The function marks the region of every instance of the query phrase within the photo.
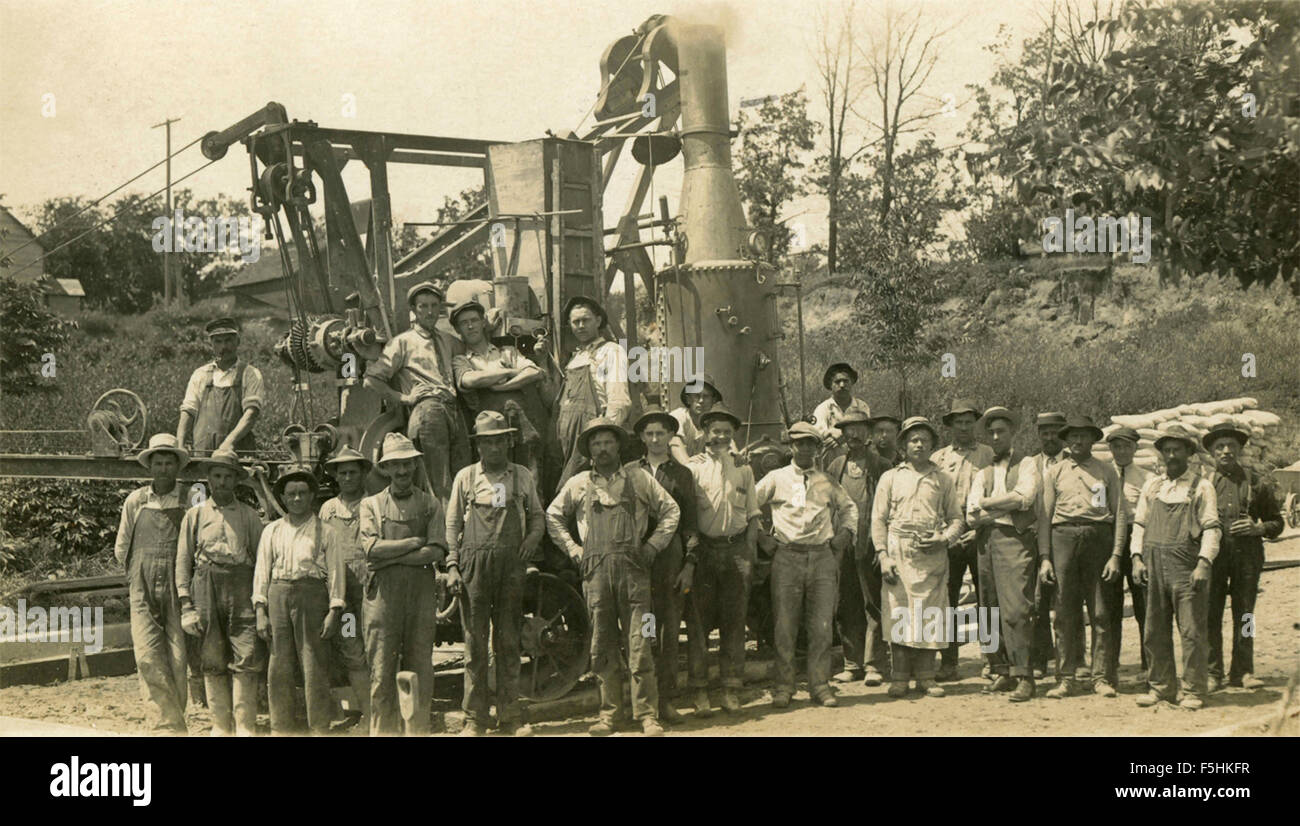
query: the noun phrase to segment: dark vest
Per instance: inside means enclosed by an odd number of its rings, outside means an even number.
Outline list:
[[[1026,510],[1016,510],[1009,513],[1013,526],[1019,533],[1024,533],[1034,528],[1036,521],[1036,508],[1032,507]],[[1019,465],[1024,456],[1014,448],[1009,455],[1008,468],[1005,480],[1005,487],[1007,492],[1013,491],[1018,481]],[[982,482],[984,491],[988,494],[992,492],[993,482],[993,465],[979,470],[983,477]]]

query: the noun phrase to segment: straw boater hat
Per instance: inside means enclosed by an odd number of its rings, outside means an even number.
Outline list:
[[[657,405],[647,406],[643,413],[636,421],[633,428],[634,432],[639,435],[644,428],[653,421],[659,421],[671,433],[677,433],[680,426],[678,420]]]
[[[902,424],[898,438],[900,444],[905,443],[907,435],[911,430],[918,428],[923,428],[929,431],[935,444],[939,442],[939,434],[937,430],[925,416],[912,416],[905,420]]]
[[[1040,428],[1046,426],[1054,427],[1058,429],[1066,424],[1066,417],[1064,413],[1052,411],[1039,413],[1036,419],[1036,427]]]
[[[853,383],[856,384],[858,380],[858,373],[849,363],[842,362],[831,364],[826,370],[823,377],[823,384],[825,389],[829,390],[832,378],[836,372],[847,372]]]
[[[486,310],[480,302],[471,297],[456,304],[449,313],[449,321],[454,327],[456,323],[458,315],[467,310],[477,310],[482,316],[486,317]]]
[[[1009,409],[1003,406],[994,406],[985,411],[979,420],[977,425],[981,432],[987,433],[988,426],[994,419],[1003,419],[1010,423],[1012,430],[1018,430],[1020,425],[1020,419],[1018,415]]]
[[[590,459],[589,441],[597,433],[603,430],[609,431],[615,435],[618,441],[620,451],[625,447],[628,439],[628,433],[612,419],[600,417],[591,420],[581,433],[578,440],[578,447],[581,454],[586,458]]]
[[[1176,441],[1184,443],[1188,448],[1189,452],[1194,454],[1197,449],[1197,443],[1193,433],[1181,425],[1176,423],[1171,425],[1163,431],[1161,436],[1155,440],[1154,445],[1157,452],[1161,451],[1164,444],[1170,441]]]
[[[790,445],[798,441],[811,439],[816,441],[820,444],[823,439],[823,434],[810,423],[802,421],[797,421],[788,430],[783,440]]]
[[[206,334],[209,338],[220,335],[231,334],[238,335],[240,331],[237,323],[233,318],[227,317],[222,317],[210,321],[205,327]]]
[[[372,463],[361,453],[348,445],[343,445],[324,463],[329,473],[329,467],[355,462],[363,464],[363,472],[367,471],[372,467]]]
[[[1140,441],[1140,436],[1134,428],[1121,426],[1110,433],[1105,440],[1108,444],[1117,440],[1124,440],[1133,442],[1135,444]]]
[[[739,430],[743,424],[739,417],[735,414],[726,406],[719,402],[713,406],[710,410],[702,415],[700,424],[701,428],[707,429],[709,422],[716,418],[724,418],[730,421],[735,429]]]
[[[273,493],[283,507],[283,492],[288,483],[292,481],[306,481],[314,494],[319,491],[319,484],[311,467],[303,464],[295,464],[287,467],[277,478],[273,486]]]
[[[1211,445],[1220,438],[1225,436],[1234,438],[1240,446],[1245,446],[1249,439],[1249,435],[1229,422],[1222,422],[1211,427],[1203,438],[1202,444],[1207,451],[1211,449]]]
[[[415,297],[422,292],[431,292],[441,301],[445,301],[445,292],[437,285],[431,281],[425,281],[414,285],[408,289],[406,295],[408,306],[412,303]]]
[[[471,439],[489,436],[510,434],[518,432],[517,428],[510,427],[507,419],[502,413],[490,410],[484,410],[477,414]]]
[[[1094,441],[1100,441],[1103,437],[1103,431],[1095,425],[1090,417],[1083,415],[1077,414],[1068,417],[1065,424],[1060,428],[1058,435],[1060,439],[1066,440],[1071,430],[1087,430],[1092,436]]]
[[[205,475],[212,467],[224,467],[234,471],[238,480],[248,479],[248,474],[241,464],[236,453],[229,449],[214,451],[210,456],[200,462],[201,468]]]
[[[174,434],[166,433],[158,433],[151,437],[147,448],[138,454],[137,460],[144,468],[149,468],[149,461],[153,454],[160,452],[171,452],[177,456],[179,463],[178,469],[186,466],[190,460],[189,454],[184,448],[180,447]]]
[[[971,413],[975,415],[977,419],[982,415],[983,411],[979,408],[974,400],[965,398],[954,399],[949,411],[942,416],[941,421],[945,426],[949,426],[953,418],[957,415],[964,413]]]
[[[716,386],[716,382],[712,375],[706,372],[697,375],[693,381],[685,384],[679,394],[679,398],[683,406],[689,406],[687,396],[696,394],[700,391],[688,389],[695,385],[701,384],[712,392],[715,398],[715,403],[719,403],[723,401],[723,396]]]
[[[422,452],[416,449],[411,440],[406,436],[397,432],[391,432],[386,435],[382,444],[381,456],[377,462],[377,467],[382,471],[384,464],[403,459],[413,459],[423,456]]]
[[[604,327],[607,323],[607,315],[605,310],[596,299],[588,296],[580,295],[575,295],[568,300],[564,306],[562,314],[562,319],[565,324],[568,324],[571,312],[576,306],[585,306],[592,310],[599,320],[599,326]]]

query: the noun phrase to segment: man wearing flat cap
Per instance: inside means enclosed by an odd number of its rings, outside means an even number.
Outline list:
[[[567,364],[556,417],[557,436],[565,459],[565,465],[559,482],[561,486],[584,465],[584,458],[578,444],[589,422],[597,418],[608,419],[621,427],[625,426],[632,407],[628,389],[628,372],[627,353],[619,344],[606,336],[607,318],[604,308],[593,298],[579,295],[571,298],[565,305],[562,315],[577,342],[577,346]]]
[[[203,464],[208,484],[208,497],[187,512],[180,526],[176,565],[177,589],[182,611],[182,625],[187,634],[199,638],[201,666],[215,735],[255,735],[258,683],[266,664],[266,648],[257,635],[253,591],[254,566],[263,526],[257,511],[235,497],[236,484],[249,478],[233,451],[217,450]]]
[[[193,424],[193,450],[200,455],[206,455],[218,449],[246,452],[255,449],[253,429],[264,401],[264,379],[259,369],[238,357],[239,327],[233,318],[218,318],[204,326],[215,359],[194,371],[188,383],[181,407],[176,436],[178,444],[183,447],[189,438]]]
[[[395,432],[386,434],[376,468],[389,482],[381,492],[361,500],[360,535],[370,574],[362,609],[366,649],[370,662],[371,686],[371,735],[398,734],[403,729],[397,694],[397,672],[415,672],[414,712],[409,733],[428,734],[433,686],[432,653],[436,629],[437,593],[436,566],[447,558],[445,511],[439,499],[413,484],[420,453],[406,436]]]
[[[184,715],[186,703],[186,635],[183,629],[175,576],[179,529],[186,510],[183,489],[176,478],[190,458],[172,434],[159,433],[151,437],[147,448],[137,456],[137,461],[151,473],[152,482],[131,492],[124,501],[115,544],[115,557],[125,568],[129,597],[131,633],[137,671],[143,690],[158,709],[156,728],[184,734],[187,730]]]
[[[1116,614],[1122,611],[1122,582],[1120,577],[1125,511],[1118,478],[1112,466],[1091,455],[1092,445],[1104,435],[1087,416],[1069,416],[1059,435],[1069,448],[1069,458],[1049,468],[1042,482],[1042,506],[1037,527],[1040,579],[1057,587],[1058,684],[1046,693],[1047,698],[1060,699],[1079,692],[1091,679],[1093,691],[1102,697],[1115,697],[1118,687]],[[1083,645],[1083,608],[1086,603],[1091,622],[1092,644],[1091,669]]]
[[[838,595],[838,575],[841,557],[851,549],[859,521],[856,506],[841,486],[814,465],[825,434],[805,421],[792,424],[785,439],[793,451],[790,463],[764,476],[755,489],[757,507],[770,507],[773,536],[777,543],[771,571],[776,657],[772,703],[775,708],[787,707],[794,693],[796,678],[794,663],[797,636],[801,626],[807,637],[807,675],[810,698],[821,706],[834,707],[839,703],[830,685],[832,628]]]
[[[1139,631],[1139,647],[1141,651],[1141,666],[1144,673],[1148,667],[1146,649],[1141,644],[1145,623],[1146,601],[1146,589],[1138,583],[1133,573],[1130,545],[1133,516],[1140,493],[1152,473],[1133,462],[1140,437],[1136,430],[1129,427],[1117,427],[1105,438],[1113,459],[1113,465],[1123,492],[1123,506],[1125,510],[1124,535],[1121,540],[1122,553],[1121,564],[1121,574],[1127,582]],[[1122,616],[1115,617],[1117,642],[1113,649],[1114,656],[1118,657],[1122,642]]]
[[[1037,554],[1034,536],[1038,487],[1034,458],[1012,450],[1012,441],[1019,426],[1019,416],[1004,406],[993,406],[983,413],[978,426],[993,451],[992,464],[975,474],[966,502],[966,524],[978,532],[974,544],[978,551],[979,605],[984,612],[995,613],[1000,624],[999,649],[988,656],[994,681],[983,689],[985,693],[1011,691],[1012,702],[1024,702],[1034,697],[1035,685],[1030,662]]]
[[[989,446],[976,440],[975,426],[983,412],[972,399],[957,398],[940,420],[951,432],[951,443],[933,453],[931,460],[952,479],[963,512],[974,476],[991,463],[994,454]],[[979,589],[978,560],[974,531],[966,530],[949,548],[948,592],[949,604],[955,607],[958,603],[965,574],[969,571],[977,593]],[[956,680],[960,644],[954,640],[942,651],[940,669],[936,679],[941,682]]]
[[[1262,687],[1263,682],[1254,675],[1253,644],[1253,618],[1264,557],[1263,538],[1275,539],[1283,529],[1283,520],[1271,487],[1258,473],[1241,465],[1240,454],[1249,438],[1248,433],[1228,423],[1212,426],[1203,439],[1203,444],[1214,458],[1215,466],[1209,476],[1215,491],[1222,536],[1220,552],[1214,561],[1210,588],[1208,622],[1209,691],[1214,691],[1223,684],[1225,678],[1222,624],[1223,613],[1230,596],[1233,637],[1230,668],[1226,675],[1228,685],[1254,689]]]
[[[843,437],[838,424],[840,420],[851,412],[859,413],[866,417],[871,416],[869,404],[853,395],[853,390],[858,380],[858,373],[849,363],[840,362],[829,366],[823,375],[823,386],[832,394],[814,408],[814,423],[823,433],[825,438],[837,442]]]
[[[519,685],[525,567],[541,560],[540,544],[545,530],[544,514],[531,471],[509,460],[512,440],[518,433],[500,412],[485,410],[477,415],[473,433],[481,460],[462,469],[454,480],[446,518],[448,585],[452,594],[459,594],[465,654],[464,689],[462,707],[467,717],[462,736],[478,736],[490,725],[489,708],[493,700],[489,686],[489,633],[496,667],[495,698],[500,733],[528,737],[532,728],[520,720]]]
[[[623,646],[631,674],[631,713],[647,736],[661,736],[664,730],[658,721],[658,688],[649,630],[653,625],[651,579],[655,558],[668,546],[679,525],[680,511],[672,496],[646,471],[619,461],[628,436],[613,419],[597,418],[589,422],[574,447],[592,466],[570,478],[545,512],[550,538],[579,563],[592,630],[591,669],[599,679],[601,700],[600,720],[588,729],[592,736],[611,735],[626,716],[622,690]],[[570,532],[566,522],[572,517],[576,523],[576,538]],[[656,523],[652,532],[649,527],[652,517]]]
[[[434,495],[445,502],[454,474],[470,461],[471,453],[465,424],[457,404],[453,360],[460,348],[455,338],[437,329],[436,325],[444,302],[444,292],[431,282],[423,282],[408,289],[407,300],[416,320],[411,328],[397,335],[385,345],[380,358],[367,364],[364,386],[382,396],[392,409],[408,412],[406,434],[421,451],[420,457]]]
[[[1189,468],[1189,460],[1196,450],[1195,437],[1178,423],[1167,426],[1154,445],[1166,465],[1164,472],[1147,480],[1135,510],[1131,550],[1136,578],[1148,588],[1147,614],[1144,641],[1149,658],[1148,692],[1136,700],[1140,707],[1179,699],[1172,633],[1175,618],[1180,632],[1183,666],[1180,707],[1192,711],[1202,707],[1207,693],[1208,626],[1208,603],[1212,566],[1220,551],[1221,530],[1215,488],[1207,478]]]

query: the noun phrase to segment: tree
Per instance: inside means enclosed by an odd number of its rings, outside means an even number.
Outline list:
[[[450,272],[449,281],[468,279],[492,280],[494,273],[489,237],[485,237],[480,241],[467,247],[453,259],[448,268]],[[455,198],[446,195],[443,205],[437,211],[437,221],[447,223],[464,220],[471,212],[487,202],[487,193],[485,184],[464,190]]]
[[[45,307],[42,289],[34,282],[20,282],[9,276],[0,276],[0,385],[6,391],[21,392],[37,384],[33,369],[39,370],[46,354],[53,353],[67,340],[69,322],[62,321]]]
[[[803,157],[815,147],[814,137],[821,127],[807,118],[807,97],[801,89],[764,102],[755,116],[741,109],[739,120],[740,148],[734,162],[736,180],[752,226],[768,235],[771,241],[766,256],[768,263],[774,264],[790,250],[790,232],[781,226],[780,213],[788,202],[807,191],[802,172],[805,168]]]

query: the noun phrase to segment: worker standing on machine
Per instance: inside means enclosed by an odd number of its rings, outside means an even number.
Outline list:
[[[181,407],[176,436],[178,446],[184,448],[193,423],[193,449],[197,455],[207,455],[219,449],[247,452],[255,448],[253,429],[263,403],[264,381],[259,369],[238,357],[240,331],[235,319],[225,317],[212,320],[205,328],[215,360],[195,370],[189,381]]]

